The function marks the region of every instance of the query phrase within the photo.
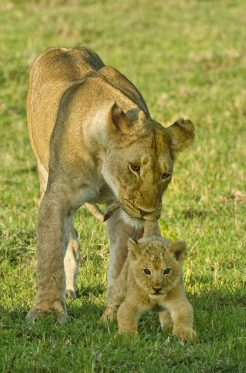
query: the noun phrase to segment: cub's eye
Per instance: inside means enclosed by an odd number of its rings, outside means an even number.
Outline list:
[[[171,176],[171,174],[167,173],[163,173],[162,176],[162,180],[168,180]]]
[[[150,270],[146,268],[147,269],[143,269],[144,274],[149,275],[147,276],[151,275],[151,271]]]
[[[172,268],[166,268],[163,272],[164,275],[166,275],[170,273],[171,269]]]
[[[129,166],[132,171],[138,173],[139,175],[140,171],[140,166],[135,164],[130,164]]]

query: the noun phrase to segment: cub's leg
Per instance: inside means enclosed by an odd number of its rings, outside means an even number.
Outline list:
[[[170,313],[166,310],[159,312],[159,318],[162,330],[163,329],[167,329],[172,327],[173,325]]]
[[[46,191],[40,205],[37,238],[37,266],[36,289],[36,296],[35,307],[29,311],[27,317],[34,322],[40,315],[52,313],[56,315],[60,323],[64,323],[67,317],[65,293],[66,284],[64,266],[64,258],[69,238],[69,234],[72,218],[72,212],[75,213],[75,209],[72,204],[74,191],[72,191],[67,187],[61,184],[52,184]]]
[[[69,236],[69,240],[64,260],[66,283],[66,292],[67,296],[74,298],[76,297],[76,279],[79,267],[80,259],[80,245],[75,228],[74,227],[72,222],[70,225],[70,232],[66,234],[70,235]],[[48,173],[44,167],[39,159],[37,158],[38,175],[40,186],[40,204],[45,192],[47,187],[48,179]]]
[[[121,303],[124,299],[124,295],[122,293],[121,289],[118,288],[118,286],[115,286],[115,287],[111,293],[110,299],[107,304],[107,306],[102,316],[102,320],[105,322],[109,321],[112,322],[115,318],[117,310]]]
[[[138,321],[139,317],[139,313],[137,309],[133,306],[131,302],[130,302],[126,299],[120,306],[117,313],[117,318],[118,324],[119,334],[136,334],[137,332]]]
[[[178,300],[177,299],[168,304],[168,308],[170,312],[172,318],[173,324],[173,334],[177,337],[184,343],[190,341],[194,339],[196,334],[193,328],[193,319],[194,319],[192,306],[187,299],[182,297],[182,299]]]
[[[109,302],[111,295],[112,290],[114,286],[115,282],[119,275],[126,259],[128,250],[127,247],[129,237],[132,237],[133,233],[133,228],[125,224],[121,216],[120,210],[117,210],[107,222],[107,227],[109,239],[110,247],[110,253],[108,274],[107,278],[108,282],[107,294],[106,296],[107,302]]]

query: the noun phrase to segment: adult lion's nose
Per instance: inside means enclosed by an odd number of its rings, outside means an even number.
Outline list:
[[[141,209],[139,209],[141,214],[143,217],[147,215],[149,215],[155,212],[155,210],[150,211],[146,211]]]

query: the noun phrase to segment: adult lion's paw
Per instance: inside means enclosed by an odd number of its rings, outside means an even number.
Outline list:
[[[65,308],[65,311],[60,301],[55,301],[53,307],[49,309],[32,308],[28,313],[26,317],[27,320],[29,320],[34,323],[41,317],[45,316],[54,315],[54,316],[61,325],[65,324],[67,320],[67,313]]]

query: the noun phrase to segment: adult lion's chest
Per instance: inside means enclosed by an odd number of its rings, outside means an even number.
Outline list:
[[[91,180],[87,180],[87,183],[82,185],[79,189],[77,193],[77,198],[79,202],[79,203],[83,203],[88,202],[86,203],[110,204],[115,201],[115,197],[113,192],[107,184],[103,178],[99,179],[99,180],[95,178]]]
[[[110,204],[115,201],[116,198],[113,192],[109,186],[107,185],[105,181],[99,186],[98,190],[95,203],[104,204]]]

